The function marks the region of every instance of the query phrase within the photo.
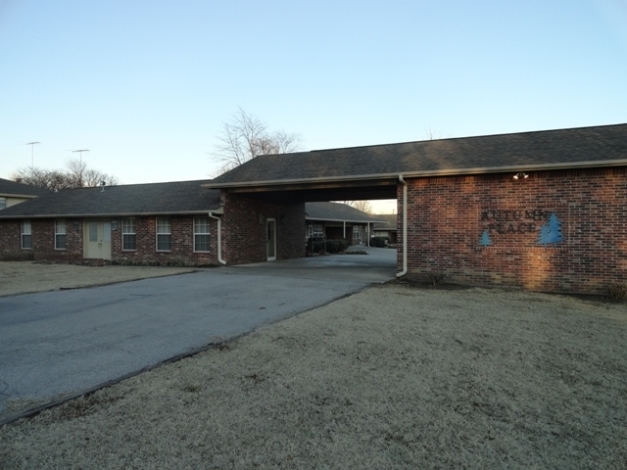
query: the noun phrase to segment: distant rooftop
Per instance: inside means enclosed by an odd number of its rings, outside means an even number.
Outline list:
[[[50,193],[49,190],[13,181],[1,178],[0,179],[0,197],[23,197],[27,198],[39,196]]]

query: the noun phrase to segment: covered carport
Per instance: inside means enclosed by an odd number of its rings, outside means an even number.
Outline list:
[[[237,247],[229,247],[229,223],[235,222],[238,226],[238,231],[254,232],[257,225],[261,225],[266,213],[270,213],[269,219],[273,225],[266,228],[268,234],[266,239],[273,243],[275,238],[284,243],[286,238],[291,240],[292,247],[305,239],[304,224],[305,217],[304,208],[305,203],[350,200],[388,200],[397,198],[398,177],[335,177],[289,180],[241,181],[241,177],[228,172],[226,176],[231,175],[236,181],[225,183],[225,178],[221,177],[204,186],[221,190],[224,209],[225,233],[222,237],[225,241],[226,250],[230,250],[232,260]],[[309,270],[329,268],[334,264],[336,270],[352,266],[352,271],[363,270],[368,265],[376,269],[383,263],[388,272],[396,266],[397,253],[392,249],[384,249],[387,254],[376,259],[370,252],[366,256],[352,255],[353,262],[346,260],[347,255],[341,255],[344,260],[325,261],[317,260],[302,261],[293,265],[302,268],[304,262]],[[288,254],[275,258],[284,262],[289,259],[304,258],[305,252],[299,253],[297,248],[291,250]],[[239,262],[225,264],[247,264],[266,260],[251,258],[240,257]],[[302,221],[302,232],[293,228],[300,223],[298,217],[283,214],[293,214],[293,210],[298,212]],[[246,224],[242,217],[234,217],[230,214],[239,214],[246,211],[250,223]],[[255,160],[271,159],[285,155],[269,155]],[[246,165],[232,171],[245,169]],[[270,232],[277,229],[276,236]],[[298,208],[303,208],[302,214]],[[268,255],[267,260],[273,259]]]

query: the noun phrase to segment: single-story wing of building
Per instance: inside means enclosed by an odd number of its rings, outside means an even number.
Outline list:
[[[85,259],[104,260],[132,264],[187,264],[206,265],[217,264],[217,225],[221,208],[219,191],[205,189],[200,186],[208,180],[128,185],[92,188],[69,189],[47,193],[39,197],[6,209],[0,213],[0,255],[5,259],[21,259],[26,258],[77,261]]]
[[[220,198],[220,191],[202,188],[209,180],[188,181],[114,186],[95,188],[68,189],[55,192],[44,190],[38,193],[41,197],[2,212],[0,220],[0,259],[41,259],[76,262],[86,260],[98,260],[123,264],[210,265],[226,264],[220,248],[237,237],[231,236],[227,243],[218,242],[222,237],[221,217],[224,213]],[[321,227],[327,238],[342,238],[338,235],[348,233],[348,243],[362,243],[375,219],[363,212],[344,204],[327,202],[306,203],[302,219],[292,221],[309,234]],[[285,225],[285,214],[276,212],[273,221]],[[276,246],[267,247],[272,252],[264,258],[277,257]],[[266,216],[257,215],[258,223],[267,224]],[[304,255],[306,239],[302,238],[300,256]],[[241,250],[247,251],[247,241],[241,238]],[[266,214],[273,214],[270,208]]]

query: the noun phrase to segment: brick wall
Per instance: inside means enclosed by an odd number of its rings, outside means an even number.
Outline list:
[[[239,264],[266,261],[266,222],[268,218],[276,219],[277,235],[277,259],[289,259],[305,256],[305,238],[306,234],[305,219],[305,203],[271,203],[238,194],[223,193],[224,212],[223,221],[224,258],[228,264]]]
[[[171,251],[156,251],[156,217],[152,216],[140,217],[135,217],[136,250],[122,250],[122,219],[114,219],[117,223],[117,228],[113,228],[111,237],[112,247],[112,260],[115,262],[137,264],[157,264],[162,265],[173,264],[196,265],[217,265],[217,221],[209,218],[210,236],[210,247],[209,252],[194,252],[194,217],[190,215],[177,215],[169,217],[171,229]]]
[[[135,217],[136,237],[136,250],[128,251],[122,250],[122,219],[113,219],[111,235],[111,257],[113,262],[135,264],[154,264],[217,265],[217,222],[210,218],[210,252],[194,252],[193,216],[170,216],[172,240],[171,251],[159,253],[156,249],[156,217]],[[51,219],[31,219],[32,250],[21,250],[21,220],[0,221],[0,259],[26,259],[30,258],[74,262],[82,260],[84,249],[83,238],[84,228],[83,219],[66,219],[67,234],[65,251],[55,249],[54,239],[55,221]]]
[[[450,281],[474,285],[493,285],[523,287],[530,290],[581,293],[605,293],[609,284],[627,282],[627,168],[610,169],[556,171],[531,173],[527,179],[514,180],[511,173],[505,174],[408,180],[408,268],[410,273],[426,276],[431,272],[444,273]],[[402,184],[398,188],[399,240],[402,244]],[[402,262],[402,249],[399,244],[399,268]]]
[[[0,260],[9,260],[32,259],[33,255],[31,250],[21,250],[21,222],[16,220],[9,220],[11,221],[0,222]]]

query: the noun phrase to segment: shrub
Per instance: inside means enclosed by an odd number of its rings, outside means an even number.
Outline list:
[[[429,278],[432,283],[434,287],[444,282],[446,276],[444,273],[436,271],[430,271],[428,274]]]
[[[326,240],[326,249],[327,253],[339,253],[345,251],[349,245],[347,239],[335,239],[331,240]]]
[[[627,299],[627,285],[623,284],[613,284],[608,287],[608,293],[609,297],[613,300],[620,301]]]

